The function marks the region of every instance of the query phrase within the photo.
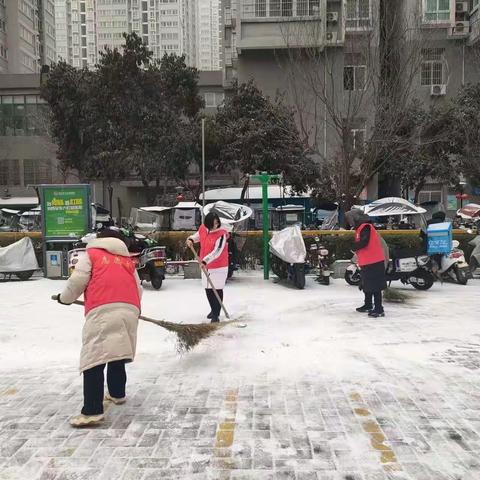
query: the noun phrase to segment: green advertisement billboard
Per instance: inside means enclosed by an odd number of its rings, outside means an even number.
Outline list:
[[[42,196],[41,207],[42,205],[42,216],[44,237],[79,237],[88,232],[90,217],[90,185],[55,185],[53,186],[41,186]]]

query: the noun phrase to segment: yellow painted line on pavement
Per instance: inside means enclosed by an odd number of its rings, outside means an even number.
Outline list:
[[[14,395],[19,392],[18,391],[16,388],[12,387],[13,388],[9,388],[2,393],[1,396],[7,396]]]
[[[214,456],[219,459],[221,469],[230,470],[234,468],[234,461],[231,457],[231,451],[230,447],[233,445],[235,429],[235,419],[236,415],[238,390],[230,390],[226,392],[223,406],[226,413],[225,417],[218,427],[216,438],[214,453]]]
[[[385,471],[401,471],[402,469],[398,461],[392,448],[385,443],[387,440],[382,431],[380,426],[371,412],[363,406],[354,408],[353,409],[354,413],[361,421],[362,429],[367,433],[370,438],[370,443],[373,448],[380,453],[380,461]],[[350,400],[353,402],[364,403],[360,393],[354,393],[350,395]]]

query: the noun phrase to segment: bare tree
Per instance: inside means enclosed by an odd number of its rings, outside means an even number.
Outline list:
[[[325,26],[322,18],[313,16],[298,22],[286,22],[280,27],[287,47],[285,56],[278,54],[277,58],[287,75],[290,100],[295,108],[300,131],[310,154],[320,162],[322,175],[318,183],[318,192],[322,197],[344,202],[346,208],[350,207],[369,182],[398,150],[404,150],[405,142],[418,141],[410,137],[398,136],[397,132],[403,121],[404,112],[413,99],[414,89],[422,62],[422,39],[416,19],[407,15],[402,9],[401,3],[379,0],[378,9],[359,12],[351,19],[346,15],[347,35],[343,39],[340,31],[338,38],[324,31]]]

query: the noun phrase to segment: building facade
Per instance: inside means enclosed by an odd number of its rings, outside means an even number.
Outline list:
[[[382,5],[386,5],[390,15],[395,15],[404,37],[409,39],[406,48],[412,48],[412,61],[418,64],[410,72],[410,97],[417,99],[426,106],[440,104],[455,96],[461,87],[467,83],[480,81],[479,71],[480,57],[476,52],[476,44],[480,42],[480,21],[479,0],[462,1],[448,0],[397,0],[390,2],[378,0],[223,0],[222,11],[224,45],[223,83],[227,90],[235,79],[241,83],[253,79],[266,95],[273,97],[279,93],[294,107],[298,118],[299,102],[308,114],[298,119],[298,128],[310,132],[314,131],[323,157],[330,158],[338,152],[340,139],[332,125],[337,120],[331,117],[332,109],[349,116],[348,109],[358,96],[364,96],[364,103],[359,103],[350,126],[353,142],[361,143],[369,137],[374,113],[368,91],[373,69],[380,71],[381,66],[374,63],[366,51],[374,52],[381,47],[382,37],[380,31]],[[448,190],[432,181],[421,193],[420,201],[437,200],[447,204]],[[303,87],[307,77],[318,79],[318,85],[326,85],[323,95],[327,98],[328,108],[316,98],[309,98]],[[373,199],[378,194],[377,183],[373,182],[364,198]],[[296,58],[297,72],[293,71],[290,60]],[[301,63],[300,51],[306,52]],[[317,69],[316,77],[310,72]]]
[[[0,79],[0,190],[3,194],[6,188],[12,196],[29,196],[36,194],[27,186],[43,183],[63,183],[65,179],[59,174],[56,156],[56,147],[52,144],[47,135],[47,128],[45,115],[47,106],[39,96],[40,90],[40,74],[1,74]]]
[[[56,0],[57,51],[59,57],[76,67],[93,67],[98,61],[100,52],[107,47],[111,49],[121,47],[124,42],[123,34],[135,32],[147,43],[155,58],[160,59],[165,53],[170,54],[185,55],[187,64],[201,69],[218,70],[220,50],[219,43],[220,32],[219,25],[219,0]]]
[[[92,67],[99,61],[99,53],[107,47],[111,49],[120,48],[124,43],[123,33],[136,33],[147,43],[155,58],[160,59],[165,53],[181,55],[186,49],[184,41],[184,26],[182,21],[183,7],[183,0],[56,0],[56,17],[58,52],[58,56],[75,67]]]
[[[40,72],[42,65],[48,65],[56,60],[54,0],[0,0],[0,73],[8,73],[17,74],[24,73],[31,74]]]
[[[197,15],[196,26],[197,24],[196,41],[196,46],[197,56],[196,67],[202,71],[212,71],[219,70],[221,64],[220,55],[221,47],[220,24],[220,9],[219,0],[196,0]]]

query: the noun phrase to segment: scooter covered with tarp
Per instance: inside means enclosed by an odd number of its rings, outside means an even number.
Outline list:
[[[32,241],[29,237],[25,237],[12,244],[1,248],[0,249],[0,275],[3,275],[3,280],[11,280],[13,275],[21,280],[28,280],[39,267]]]
[[[301,230],[300,225],[293,225],[273,234],[272,238],[269,243],[271,256],[271,267],[273,272],[281,279],[286,279],[292,282],[297,288],[302,289],[305,287],[305,269],[306,249]]]

